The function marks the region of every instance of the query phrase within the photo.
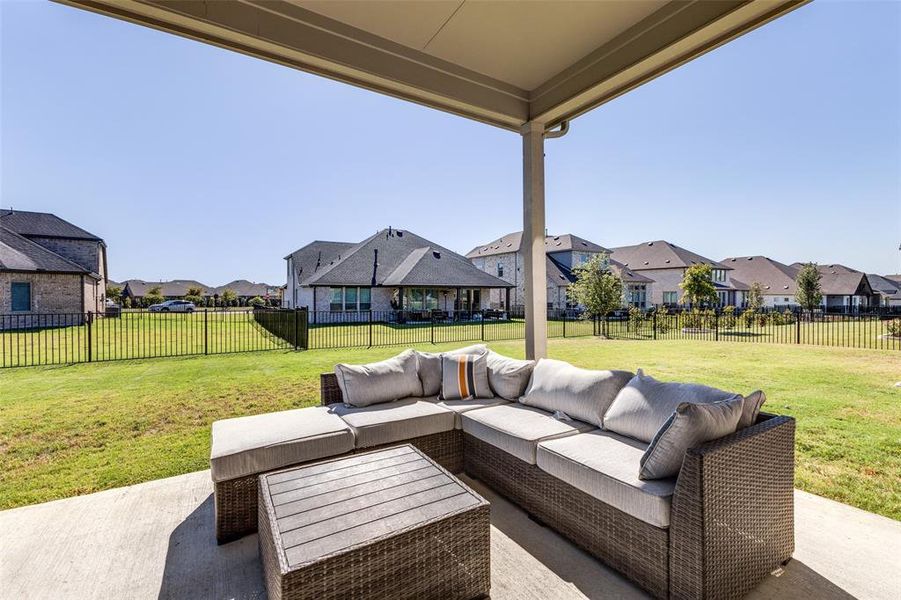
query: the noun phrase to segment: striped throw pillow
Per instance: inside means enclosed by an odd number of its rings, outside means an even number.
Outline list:
[[[487,363],[487,352],[477,355],[442,355],[442,380],[441,395],[444,400],[467,400],[479,398],[493,398],[489,383]]]

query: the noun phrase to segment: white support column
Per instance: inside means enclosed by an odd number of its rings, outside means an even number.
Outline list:
[[[545,225],[544,123],[530,121],[522,127],[523,145],[523,228],[522,247],[524,260],[525,316],[525,350],[526,358],[536,360],[547,356],[547,293]]]

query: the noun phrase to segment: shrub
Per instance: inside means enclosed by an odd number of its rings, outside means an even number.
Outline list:
[[[892,319],[886,322],[886,329],[889,336],[901,338],[901,319]]]
[[[636,333],[640,333],[644,326],[646,318],[643,310],[635,306],[629,308],[629,324],[632,331]]]
[[[256,308],[262,307],[266,304],[264,299],[258,296],[256,296],[249,300],[248,304]]]
[[[703,329],[710,328],[713,326],[715,318],[713,311],[706,309],[693,309],[682,314],[682,326],[687,329]]]
[[[782,312],[783,318],[783,322],[787,325],[791,325],[795,324],[796,320],[795,314],[789,309],[785,309],[783,313]]]
[[[719,319],[719,326],[724,329],[732,329],[735,327],[737,320],[735,314],[735,307],[730,305],[723,308],[722,313]]]
[[[666,306],[661,306],[655,310],[656,320],[656,329],[661,334],[666,334],[670,328],[670,317],[669,312]]]
[[[123,307],[126,308],[131,308],[132,304],[131,297],[126,296],[123,300]]]
[[[752,327],[756,320],[756,312],[752,309],[747,309],[742,313],[741,317],[745,327],[749,329]]]

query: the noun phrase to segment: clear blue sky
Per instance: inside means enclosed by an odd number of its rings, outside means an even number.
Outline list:
[[[314,239],[357,241],[388,225],[410,230],[460,252],[521,227],[521,142],[515,134],[155,31],[56,4],[1,1],[2,59],[0,206],[53,212],[107,239],[112,278],[195,278],[214,286],[236,278],[284,283],[284,255]],[[901,271],[901,2],[827,2],[817,1],[574,121],[568,137],[547,142],[547,219],[550,232],[579,234],[608,247],[664,238],[714,259],[760,253],[784,261],[813,260],[884,273]]]

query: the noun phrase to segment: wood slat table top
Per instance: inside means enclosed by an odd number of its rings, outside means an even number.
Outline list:
[[[334,459],[261,476],[262,499],[269,514],[276,549],[283,566],[291,570],[455,514],[488,504],[484,499],[413,446],[404,445],[383,450]]]

